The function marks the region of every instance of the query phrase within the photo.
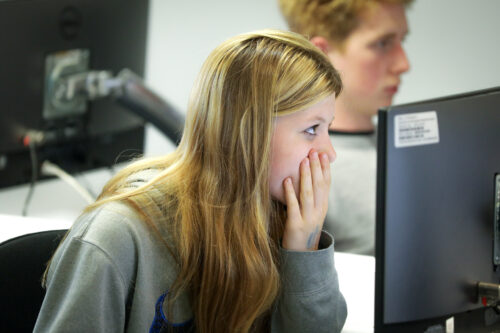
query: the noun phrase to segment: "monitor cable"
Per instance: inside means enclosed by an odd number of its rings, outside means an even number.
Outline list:
[[[44,133],[33,130],[27,133],[23,138],[23,145],[29,148],[31,168],[31,178],[28,192],[25,198],[22,210],[22,216],[27,216],[29,207],[32,199],[36,183],[38,182],[39,176],[38,164],[37,143],[43,142],[44,138]],[[45,176],[53,176],[57,177],[68,184],[71,187],[77,191],[87,204],[93,203],[95,200],[95,196],[87,189],[78,182],[75,177],[72,176],[57,165],[49,161],[46,160],[42,162],[40,169],[40,173]]]
[[[35,185],[38,179],[38,161],[35,142],[32,139],[30,135],[26,135],[23,139],[23,144],[29,148],[30,155],[31,169],[31,179],[29,187],[28,192],[24,201],[22,212],[22,216],[27,216],[28,210],[34,191]]]
[[[81,185],[76,179],[61,168],[55,164],[47,160],[42,163],[41,168],[41,174],[49,176],[55,176],[57,177],[66,183],[80,194],[81,197],[85,200],[87,204],[92,204],[96,199],[90,194],[88,190]]]

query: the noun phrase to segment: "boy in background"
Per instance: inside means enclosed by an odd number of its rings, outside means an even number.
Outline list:
[[[408,32],[406,10],[413,0],[278,0],[281,11],[291,30],[305,35],[326,54],[336,69],[340,72],[344,87],[336,102],[335,118],[330,127],[330,138],[338,154],[338,159],[332,166],[332,185],[330,189],[329,207],[324,228],[334,235],[336,251],[370,255],[374,255],[375,234],[376,168],[376,125],[373,119],[379,108],[390,105],[401,83],[401,75],[409,70],[409,62],[402,44]]]

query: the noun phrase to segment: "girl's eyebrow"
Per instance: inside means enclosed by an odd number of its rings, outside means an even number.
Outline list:
[[[311,120],[315,120],[317,121],[326,123],[327,122],[326,119],[325,119],[321,116],[316,116]]]
[[[329,122],[324,118],[321,116],[315,116],[315,117],[311,119],[314,120],[324,123],[329,123],[330,126],[331,124],[335,118],[335,116],[333,116],[331,121]]]

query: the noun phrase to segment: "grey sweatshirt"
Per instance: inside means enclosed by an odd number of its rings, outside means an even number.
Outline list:
[[[193,327],[193,316],[187,296],[182,294],[174,304],[172,313],[166,318],[166,295],[177,275],[177,265],[165,246],[139,218],[134,210],[122,203],[109,203],[81,216],[76,222],[54,256],[48,272],[47,292],[33,332],[160,332],[171,326],[178,332],[190,332]],[[281,249],[283,288],[272,316],[272,332],[339,332],[343,326],[347,313],[345,300],[340,292],[334,262],[332,237],[324,231],[319,242],[323,249],[312,252],[297,252]]]
[[[348,134],[330,133],[330,139],[337,153],[337,160],[331,165],[332,183],[330,188],[329,203],[324,229],[335,236],[335,247],[337,251],[368,255],[374,255],[375,239],[376,168],[376,133],[368,134]]]

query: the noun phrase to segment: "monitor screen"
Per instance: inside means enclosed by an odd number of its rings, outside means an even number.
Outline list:
[[[144,75],[146,43],[149,4],[148,0],[28,0],[0,0],[0,20],[2,24],[0,62],[0,100],[2,104],[0,115],[0,188],[32,181],[34,167],[38,169],[43,161],[48,160],[71,173],[111,165],[142,153],[144,140],[144,121],[139,117],[127,112],[115,102],[106,99],[90,102],[84,99],[61,103],[53,98],[60,92],[59,78],[91,70],[105,70],[116,73],[126,67],[140,76]]]
[[[482,328],[495,324],[500,327],[496,312],[484,305],[486,299],[478,297],[478,282],[500,284],[498,240],[498,223],[500,171],[500,87],[387,108],[379,111],[377,178],[376,243],[375,332],[424,332],[454,324],[456,333],[465,326],[467,331],[481,332]]]

